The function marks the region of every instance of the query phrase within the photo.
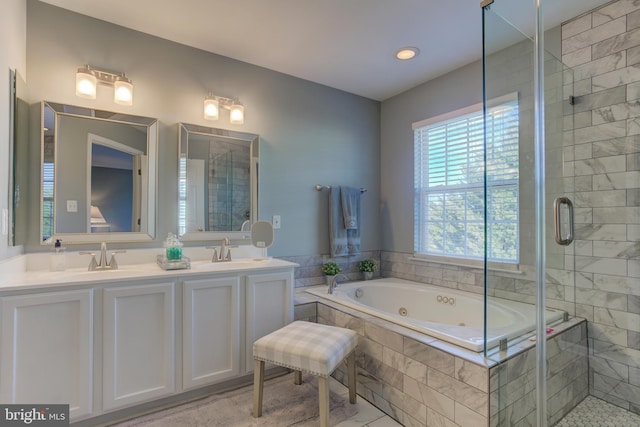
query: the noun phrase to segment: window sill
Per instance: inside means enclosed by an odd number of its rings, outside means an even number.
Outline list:
[[[408,260],[414,263],[434,263],[453,266],[470,268],[483,269],[484,267],[484,262],[480,260],[463,259],[459,258],[439,256],[429,255],[418,255],[408,256]],[[519,264],[510,264],[506,263],[488,262],[488,270],[491,272],[497,272],[515,274],[521,275],[525,273],[519,269]]]

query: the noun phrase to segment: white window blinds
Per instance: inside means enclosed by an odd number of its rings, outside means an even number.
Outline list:
[[[482,104],[456,112],[414,124],[415,238],[414,247],[417,255],[423,254],[474,259],[482,259],[484,255],[484,186],[485,150],[483,136],[484,128]],[[486,128],[487,208],[487,255],[489,260],[501,262],[517,262],[519,257],[518,248],[518,170],[519,117],[517,94],[513,94],[499,100],[487,112]]]

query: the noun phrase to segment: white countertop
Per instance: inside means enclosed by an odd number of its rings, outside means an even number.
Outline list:
[[[191,269],[169,270],[164,270],[155,262],[156,249],[152,257],[142,257],[144,261],[137,264],[128,264],[124,262],[128,254],[118,254],[119,269],[115,270],[89,271],[86,266],[82,267],[73,266],[62,271],[49,271],[48,258],[42,254],[33,254],[21,255],[15,259],[0,264],[0,292],[42,289],[72,285],[78,285],[125,282],[133,280],[155,279],[160,280],[165,279],[174,280],[178,277],[191,277],[196,278],[209,276],[215,274],[249,273],[255,270],[270,270],[296,267],[298,264],[278,259],[259,257],[238,258],[228,262],[218,262],[214,263],[209,259],[191,260]],[[37,269],[39,258],[43,265],[46,269]],[[82,258],[88,264],[89,258]],[[132,256],[130,260],[140,257]],[[73,253],[68,257],[75,257]]]

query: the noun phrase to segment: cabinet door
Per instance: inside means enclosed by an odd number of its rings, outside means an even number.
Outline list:
[[[175,388],[174,344],[174,283],[162,283],[156,284],[104,289],[103,318],[103,409],[109,410],[137,403],[173,393]]]
[[[246,355],[245,366],[247,373],[253,370],[253,343],[258,339],[284,326],[293,320],[293,271],[279,273],[259,274],[247,275],[246,280]]]
[[[239,277],[226,277],[201,280],[185,281],[183,287],[183,388],[188,388],[210,384],[239,374],[240,354],[240,328]]]
[[[70,416],[72,420],[87,416],[92,413],[92,352],[93,330],[92,289],[42,293],[1,298],[2,320],[2,335],[0,357],[0,401],[4,403],[61,403],[70,405]]]

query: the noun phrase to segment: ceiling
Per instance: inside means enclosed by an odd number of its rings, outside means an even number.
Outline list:
[[[134,0],[40,0],[47,3],[159,37],[315,82],[376,100],[383,100],[481,58],[482,37],[480,0],[300,0]],[[545,26],[550,28],[606,2],[606,0],[544,0]],[[532,27],[534,0],[496,0],[491,8],[528,33]],[[409,62],[394,59],[395,50],[405,46],[414,46],[420,48],[421,54]]]

